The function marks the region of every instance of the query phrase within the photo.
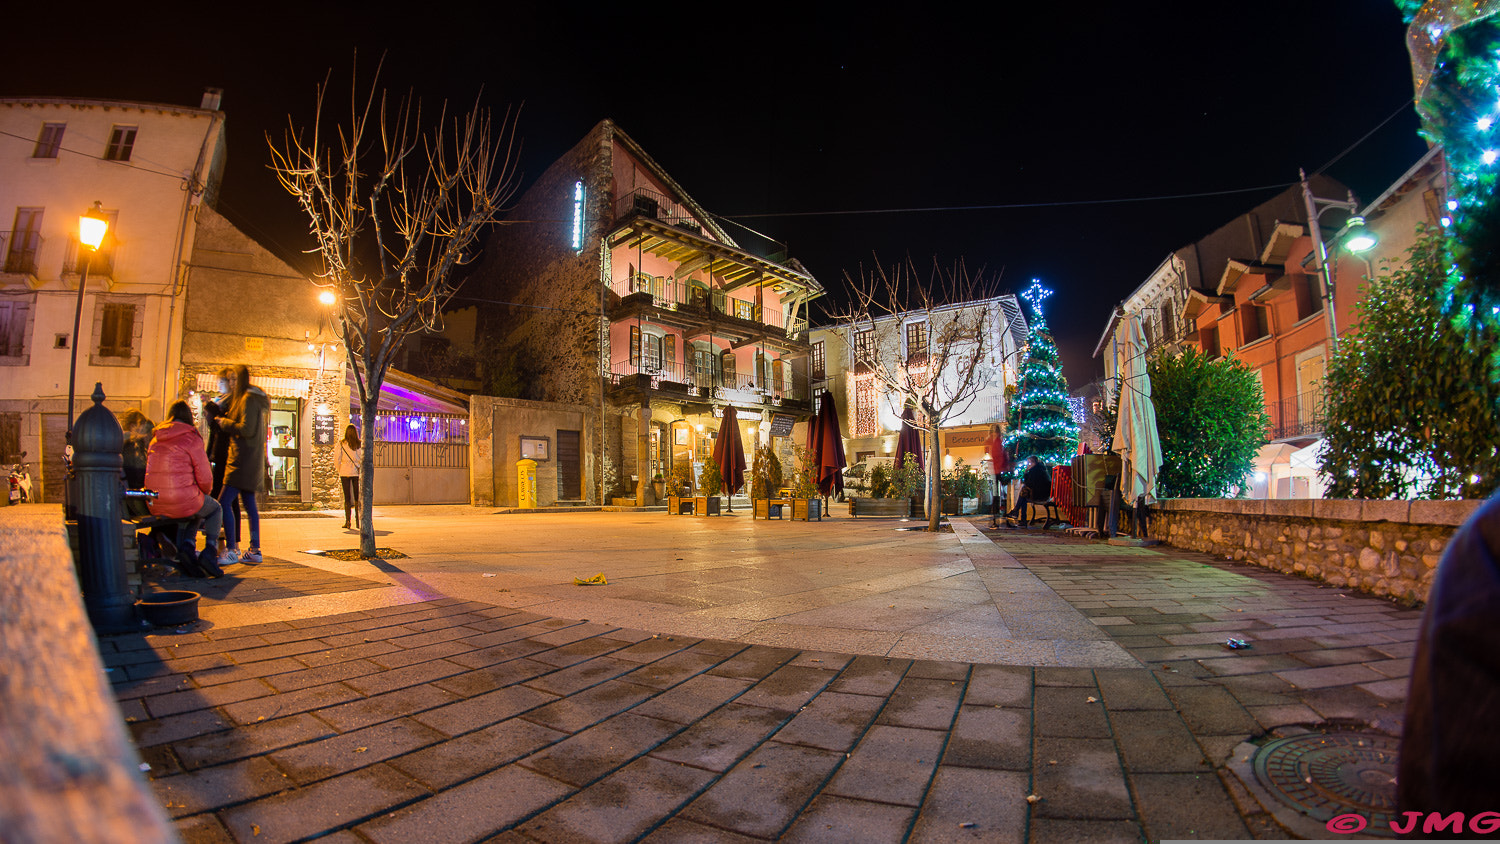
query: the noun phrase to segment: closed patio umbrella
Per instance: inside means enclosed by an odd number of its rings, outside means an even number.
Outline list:
[[[719,469],[724,487],[730,499],[727,510],[732,512],[732,496],[743,486],[746,464],[744,452],[737,421],[737,412],[733,406],[726,405],[715,442],[712,458]]]
[[[1138,314],[1130,316],[1127,323],[1126,356],[1120,368],[1121,390],[1117,426],[1112,444],[1113,450],[1122,457],[1121,494],[1129,507],[1140,501],[1149,504],[1154,503],[1156,478],[1163,461],[1154,407],[1151,397],[1152,390],[1145,357],[1147,346]]]
[[[821,495],[827,497],[843,490],[843,471],[847,464],[842,441],[840,422],[832,395],[825,391],[822,397],[822,403],[817,417],[817,427],[820,439],[818,463],[818,487]]]
[[[909,453],[915,456],[918,468],[925,473],[925,458],[920,430],[912,424],[915,420],[914,409],[909,405],[902,411],[902,426],[899,433],[894,454],[895,465],[899,467],[904,464],[904,455]]]

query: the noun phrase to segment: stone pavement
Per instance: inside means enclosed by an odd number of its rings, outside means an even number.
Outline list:
[[[430,559],[344,565],[296,554],[306,534],[266,542],[268,552],[376,583],[376,588],[232,602],[208,609],[199,630],[103,639],[104,660],[157,792],[187,841],[956,841],[1122,841],[1289,837],[1226,764],[1242,741],[1294,725],[1349,724],[1397,734],[1418,612],[1306,581],[1173,549],[1129,549],[1031,532],[982,533],[960,520],[946,536],[903,534],[879,553],[927,557],[906,571],[943,575],[857,587],[799,580],[848,542],[872,541],[878,528],[846,520],[797,532],[764,522],[711,527],[730,537],[761,534],[795,545],[801,567],[781,569],[763,554],[749,572],[736,562],[647,576],[644,565],[607,587],[569,587],[572,618],[550,611],[563,602],[534,570],[507,571],[500,551],[467,570]],[[843,637],[868,649],[777,647],[752,640],[769,630],[728,617],[739,641],[606,620],[587,605],[624,613],[614,584],[650,576],[665,578],[660,591],[761,579],[737,596],[774,620],[812,611],[793,601],[765,609],[766,596],[842,589],[827,630],[853,632],[849,618],[897,603],[886,595],[921,588],[930,613],[911,611],[869,624],[884,633],[953,621],[958,640],[979,615],[986,635],[1029,643],[1006,665],[892,655],[903,639]],[[703,520],[584,513],[569,517],[601,550],[586,569],[632,544],[682,555]],[[540,517],[432,517],[458,545]],[[239,580],[276,579],[283,564],[234,572]],[[1222,646],[1230,635],[1252,643],[1247,651]]]

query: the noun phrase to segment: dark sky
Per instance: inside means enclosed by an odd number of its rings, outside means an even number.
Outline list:
[[[1041,207],[808,216],[745,216],[743,222],[783,242],[832,291],[870,258],[965,261],[1001,275],[1000,286],[1017,292],[1036,276],[1058,291],[1047,306],[1070,383],[1085,384],[1100,367],[1090,356],[1111,307],[1138,286],[1166,255],[1274,194],[1277,188],[1205,198],[1098,204],[1055,204],[1283,186],[1324,165],[1396,115],[1326,171],[1371,200],[1420,156],[1403,28],[1394,4],[1377,0],[1264,0],[1242,3],[1192,1],[1137,4],[999,2],[983,13],[938,5],[572,3],[412,4],[293,11],[269,5],[214,21],[204,4],[145,8],[29,3],[6,14],[10,34],[0,60],[0,96],[80,96],[198,105],[203,87],[224,87],[230,152],[220,209],[241,228],[284,254],[305,248],[305,224],[268,171],[265,132],[308,118],[316,85],[332,68],[336,94],[345,95],[354,50],[366,69],[385,51],[384,84],[395,90],[414,88],[430,108],[445,99],[466,108],[480,91],[491,108],[524,103],[520,127],[526,184],[605,116],[617,120],[709,211],[725,216],[1031,204]],[[742,245],[757,251],[777,248],[730,226]]]

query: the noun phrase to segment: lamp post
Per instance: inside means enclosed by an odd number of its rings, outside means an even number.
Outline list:
[[[1376,242],[1374,235],[1364,228],[1364,219],[1357,215],[1358,205],[1351,190],[1346,201],[1315,197],[1312,193],[1305,171],[1299,168],[1300,183],[1308,217],[1309,232],[1315,246],[1324,289],[1324,307],[1330,353],[1337,348],[1335,285],[1327,259],[1327,250],[1320,226],[1320,215],[1328,210],[1335,208],[1344,210],[1351,215],[1340,235],[1355,226],[1360,231],[1344,245],[1353,252],[1362,252],[1372,248]]]
[[[71,445],[74,422],[74,402],[76,391],[76,370],[83,303],[92,254],[98,250],[107,231],[109,221],[103,211],[101,202],[96,201],[91,209],[79,217],[79,241],[83,259],[76,301],[71,347],[67,418],[68,422],[68,440]]]

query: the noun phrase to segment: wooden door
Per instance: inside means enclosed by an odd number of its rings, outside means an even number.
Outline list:
[[[582,490],[581,431],[556,430],[556,455],[558,470],[558,499],[576,501],[582,499]]]

